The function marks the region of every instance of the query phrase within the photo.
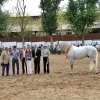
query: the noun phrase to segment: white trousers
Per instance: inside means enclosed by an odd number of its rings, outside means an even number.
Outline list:
[[[32,74],[31,62],[31,60],[27,60],[26,62],[27,66],[27,74]]]

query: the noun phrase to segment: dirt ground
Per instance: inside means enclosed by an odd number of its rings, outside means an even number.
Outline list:
[[[42,57],[41,60],[41,71],[40,75],[36,74],[38,75],[31,74],[33,75],[22,75],[21,67],[21,63],[20,66],[20,75],[18,75],[12,76],[12,65],[10,68],[10,76],[3,76],[5,77],[0,76],[0,100],[100,100],[100,72],[99,74],[95,74],[95,70],[90,71],[88,65],[89,67],[90,60],[91,59],[87,58],[75,60],[74,67],[74,71],[73,75],[71,75],[69,74],[70,68],[69,60],[64,60],[65,56],[65,54],[57,55],[50,55],[50,74],[43,74],[43,68]],[[34,73],[34,67],[32,62],[32,69]],[[99,54],[99,61],[100,59],[100,52]],[[1,69],[0,72],[1,74]]]

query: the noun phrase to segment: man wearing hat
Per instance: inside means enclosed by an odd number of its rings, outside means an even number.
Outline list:
[[[45,73],[49,74],[50,70],[49,69],[49,56],[50,52],[49,49],[48,49],[46,44],[44,44],[42,51],[41,49],[41,54],[43,57],[44,70],[44,75]]]

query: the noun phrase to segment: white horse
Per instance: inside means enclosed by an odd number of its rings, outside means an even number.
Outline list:
[[[95,71],[96,74],[99,73],[98,58],[98,53],[96,48],[92,46],[84,46],[78,47],[74,46],[70,43],[63,41],[59,41],[58,43],[57,41],[57,46],[59,46],[66,54],[66,59],[67,57],[70,61],[71,68],[70,73],[71,75],[73,72],[73,67],[74,59],[78,59],[88,57],[92,59],[92,61],[90,65],[90,70],[92,70],[95,66],[96,73]]]

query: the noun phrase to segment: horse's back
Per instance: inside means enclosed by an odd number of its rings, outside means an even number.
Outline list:
[[[88,52],[88,56],[93,57],[95,57],[97,52],[97,49],[96,48],[92,46],[88,46],[87,48]]]
[[[72,51],[72,53],[73,57],[77,59],[78,58],[83,58],[88,56],[92,56],[93,55],[94,56],[96,52],[96,48],[95,48],[92,46],[85,46],[79,47],[73,46]],[[70,53],[70,55],[71,55],[71,54]]]

